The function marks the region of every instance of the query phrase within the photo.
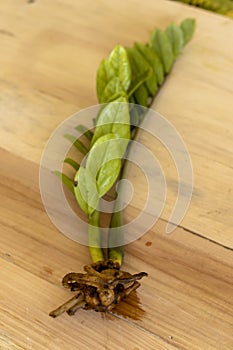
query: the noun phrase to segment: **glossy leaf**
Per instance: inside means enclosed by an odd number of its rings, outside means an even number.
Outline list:
[[[113,160],[111,160],[107,162],[102,166],[98,175],[97,182],[97,189],[100,197],[104,196],[112,187],[116,181],[119,175],[121,168],[121,158]]]
[[[76,199],[78,202],[81,208],[86,214],[90,215],[95,211],[98,206],[99,200],[99,196],[97,190],[96,181],[92,174],[88,169],[81,166],[77,172],[74,179],[78,186],[74,187],[74,192]]]
[[[150,47],[146,45],[144,45],[140,43],[135,43],[135,47],[140,53],[144,58],[150,65],[153,70],[153,71],[156,76],[158,84],[160,85],[163,83],[164,77],[164,73],[163,66],[160,59],[154,50]]]
[[[121,162],[122,154],[121,150],[122,142],[115,134],[110,133],[103,136],[98,139],[90,150],[87,160],[86,164],[86,168],[91,172],[97,183],[97,188],[99,196],[102,197],[112,187],[116,180],[119,174],[121,167]],[[127,143],[127,140],[124,141]]]
[[[120,45],[117,45],[110,54],[108,59],[101,62],[97,72],[97,80],[96,85],[98,98],[101,103],[108,102],[112,97],[114,95],[118,94],[122,91],[122,95],[126,94],[131,82],[131,71],[126,49]]]
[[[143,85],[142,85],[136,90],[134,95],[137,103],[142,106],[147,107],[148,105],[148,97],[149,97],[146,87]]]
[[[165,73],[169,73],[170,70],[172,66],[174,59],[172,48],[172,47],[166,33],[165,33],[159,29],[155,29],[151,36],[150,40],[150,44],[151,46],[158,55],[163,65]]]
[[[97,94],[99,101],[101,100],[103,93],[104,90],[109,81],[114,77],[115,73],[113,67],[111,67],[108,61],[109,60],[102,60],[99,66],[97,71],[96,84]]]
[[[126,97],[121,97],[116,100],[106,105],[101,111],[98,117],[94,135],[92,141],[92,145],[101,137],[107,134],[111,134],[111,133],[115,134],[118,138],[123,139],[130,139],[130,120],[129,109]],[[125,145],[123,141],[122,148],[123,153],[125,149]]]
[[[113,97],[113,96],[120,95],[125,95],[126,93],[124,90],[123,85],[122,85],[120,80],[119,77],[113,77],[108,83],[105,88],[101,97],[100,100],[101,103],[106,103],[110,101]]]
[[[132,69],[135,73],[137,70],[137,75],[140,74],[146,74],[144,75],[149,77],[145,80],[145,82],[146,86],[150,94],[150,95],[154,95],[157,89],[157,82],[156,77],[151,67],[142,55],[134,48],[127,48],[127,51]]]
[[[128,58],[127,53],[124,47],[120,45],[117,45],[112,51],[109,57],[108,61],[110,65],[114,70],[115,74],[114,75],[119,78],[120,81],[124,90],[127,91],[130,85],[131,79],[131,73],[130,64]]]
[[[177,58],[182,51],[182,50],[184,46],[184,38],[182,30],[180,27],[172,23],[166,29],[166,33],[172,46],[172,47],[174,58]]]
[[[132,75],[132,79],[129,91],[129,96],[130,96],[147,80],[151,72],[151,69],[147,67],[141,65],[140,69],[138,69],[138,67],[134,58],[133,51],[133,49],[131,48],[127,48],[127,53],[128,55],[131,68]]]
[[[183,32],[184,41],[184,45],[185,45],[189,42],[192,37],[195,30],[195,20],[193,19],[190,18],[183,20],[180,26]]]
[[[134,98],[133,95],[138,88],[145,83],[148,78],[149,78],[150,72],[148,71],[147,70],[145,74],[145,72],[141,73],[141,75],[138,74],[136,77],[137,78],[133,80],[128,93],[128,98],[130,103],[132,103],[131,98],[131,97]],[[136,67],[135,68],[136,70]]]

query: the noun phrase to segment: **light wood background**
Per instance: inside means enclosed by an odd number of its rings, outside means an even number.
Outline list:
[[[31,2],[24,0],[0,1],[0,75],[1,151],[0,204],[1,208],[0,229],[0,349],[34,350],[109,349],[144,350],[153,349],[222,349],[233,349],[233,217],[232,213],[233,195],[232,181],[233,175],[233,130],[232,126],[233,58],[233,23],[230,19],[169,1],[149,0],[108,1],[38,0]],[[45,213],[39,193],[38,174],[41,154],[47,140],[53,131],[64,119],[81,109],[97,103],[95,91],[95,75],[99,63],[117,43],[132,45],[135,40],[146,42],[152,29],[156,26],[163,28],[172,21],[178,23],[188,16],[197,19],[197,29],[195,35],[175,64],[171,73],[156,98],[153,107],[170,121],[181,134],[190,153],[194,172],[194,192],[189,209],[180,226],[170,236],[163,233],[176,199],[177,185],[176,169],[165,149],[157,142],[152,144],[150,138],[141,133],[138,138],[154,151],[162,165],[168,184],[168,194],[165,208],[160,219],[152,229],[139,240],[127,246],[125,253],[124,268],[131,272],[148,271],[149,277],[143,280],[138,293],[125,303],[117,314],[104,316],[98,313],[80,311],[73,317],[64,315],[57,319],[48,318],[48,312],[70,297],[70,293],[62,288],[60,282],[63,275],[70,271],[80,271],[83,265],[91,261],[86,248],[70,240],[57,231]],[[145,192],[141,173],[128,170],[128,176],[141,192]],[[125,216],[128,221],[137,214],[140,206],[140,198],[136,199],[126,210]]]

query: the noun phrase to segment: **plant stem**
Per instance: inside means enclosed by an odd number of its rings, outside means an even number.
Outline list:
[[[124,241],[123,222],[123,212],[122,210],[113,213],[111,218],[110,227],[108,238],[109,254],[109,259],[113,260],[114,262],[118,262],[120,266],[121,266],[123,262],[124,250],[123,245],[124,247]],[[115,229],[113,234],[111,230],[113,228]]]
[[[123,216],[123,210],[120,209],[123,207],[124,190],[123,192],[121,185],[121,182],[119,182],[118,194],[115,202],[114,211],[111,217],[110,228],[108,236],[109,258],[113,260],[118,262],[121,267],[123,262],[124,252],[124,231],[123,227],[124,223]],[[136,111],[137,115],[137,118],[139,121],[138,125],[133,123],[133,128],[131,131],[131,140],[134,140],[137,134],[140,125],[147,111],[148,110],[137,105],[134,105],[134,111],[132,110],[130,111],[133,116]],[[127,154],[123,160],[122,167],[119,177],[118,181],[122,180],[125,176],[127,161]],[[129,153],[131,145],[129,141],[126,153]],[[115,230],[111,230],[112,227]]]
[[[100,211],[96,210],[91,214],[93,215],[89,215],[88,237],[88,239],[89,251],[93,262],[101,261],[105,260],[101,246],[101,237],[99,223],[100,215]]]
[[[111,218],[108,235],[109,258],[116,262],[121,266],[123,262],[124,250],[124,231],[123,227],[124,223],[123,216],[123,210],[120,209],[123,207],[123,198],[124,194],[122,190],[122,185],[120,181],[123,179],[125,171],[125,166],[128,161],[124,160],[122,166],[118,181],[119,181],[119,186],[117,190],[114,208]]]

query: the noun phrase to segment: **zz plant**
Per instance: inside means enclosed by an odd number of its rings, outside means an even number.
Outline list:
[[[143,272],[133,275],[120,270],[123,259],[123,245],[124,239],[122,230],[123,220],[122,211],[115,210],[111,216],[110,228],[119,228],[118,247],[112,246],[111,229],[108,238],[109,246],[107,250],[101,248],[100,211],[100,199],[106,195],[123,173],[124,161],[122,160],[130,141],[135,135],[135,130],[144,117],[144,112],[128,103],[149,107],[166,76],[170,71],[174,62],[192,36],[195,28],[195,20],[186,18],[180,25],[170,24],[164,32],[156,28],[151,35],[148,45],[136,42],[133,47],[128,48],[118,45],[114,48],[107,59],[102,60],[97,71],[96,86],[98,100],[103,105],[94,121],[94,132],[87,130],[83,125],[77,127],[90,142],[90,146],[88,150],[81,141],[70,135],[64,135],[85,157],[85,161],[80,164],[67,157],[64,162],[70,164],[77,172],[72,180],[63,173],[54,172],[73,193],[80,207],[88,217],[89,225],[88,233],[89,243],[89,249],[93,264],[84,266],[85,274],[73,273],[66,275],[63,279],[63,285],[73,291],[78,291],[77,295],[49,314],[54,317],[65,311],[69,314],[74,314],[79,308],[92,309],[99,311],[110,311],[123,298],[141,285],[137,280],[148,274]]]

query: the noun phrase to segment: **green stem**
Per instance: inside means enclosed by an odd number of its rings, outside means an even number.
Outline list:
[[[127,163],[127,160],[123,160],[122,166],[118,181],[119,181],[118,193],[114,193],[116,198],[115,201],[114,210],[112,214],[109,229],[108,235],[109,259],[118,262],[121,267],[123,262],[124,252],[124,233],[123,224],[124,226],[123,212],[124,211],[120,209],[123,207],[123,202],[124,194],[122,190],[120,181],[124,178],[125,171],[125,167]]]
[[[121,182],[118,191],[118,195],[115,202],[114,211],[111,217],[110,228],[108,236],[109,258],[113,260],[118,262],[121,267],[123,262],[124,252],[124,231],[123,226],[124,222],[123,217],[123,210],[120,210],[123,206],[124,191],[121,188]],[[138,106],[134,106],[137,110],[139,119],[140,121],[138,126],[139,126],[144,118],[147,109],[141,108]],[[118,181],[122,180],[125,176],[127,161],[127,155],[123,162],[121,171],[119,177]],[[134,140],[137,134],[139,127],[134,127],[131,132],[131,140]],[[129,146],[126,152],[128,153],[131,146],[129,142]],[[111,230],[112,227],[115,230]]]
[[[110,227],[108,238],[109,254],[109,258],[119,263],[120,267],[121,266],[123,262],[124,250],[123,245],[124,247],[124,242],[123,221],[123,212],[122,210],[113,213],[111,218]],[[110,229],[114,228],[114,234],[112,230]]]
[[[99,223],[100,215],[100,211],[96,210],[91,214],[93,215],[89,215],[88,237],[88,239],[89,251],[93,262],[102,261],[104,260],[104,257],[103,252],[101,246],[101,239]]]

